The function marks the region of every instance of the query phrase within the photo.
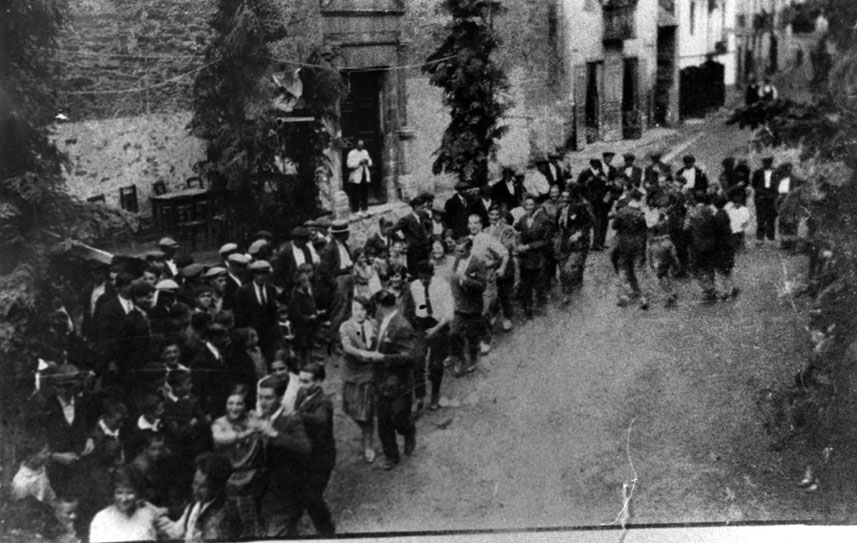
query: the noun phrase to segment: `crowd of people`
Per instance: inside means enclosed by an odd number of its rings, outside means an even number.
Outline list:
[[[746,203],[751,193],[755,202],[758,244],[773,240],[779,202],[797,186],[786,163],[775,169],[770,158],[752,175],[746,161],[724,160],[722,174],[714,180],[688,155],[676,172],[655,152],[643,168],[630,153],[615,167],[612,153],[604,153],[574,178],[558,154],[539,160],[533,172],[504,166],[496,183],[476,188],[459,182],[455,195],[436,207],[434,194],[423,193],[410,200],[410,212],[395,221],[381,216],[377,229],[361,247],[350,246],[349,223],[322,217],[294,228],[281,245],[271,233],[259,232],[241,246],[229,242],[219,249],[219,261],[207,266],[179,253],[177,241],[164,237],[144,259],[116,257],[110,265],[92,261],[92,283],[81,295],[81,325],[61,307],[50,321],[56,338],[52,359],[41,362],[27,413],[38,436],[15,478],[16,497],[53,506],[63,542],[168,539],[198,540],[294,536],[305,511],[320,534],[333,535],[336,526],[323,496],[338,458],[333,427],[334,405],[323,388],[330,360],[336,360],[342,382],[341,408],[362,431],[359,455],[368,463],[376,462],[375,436],[381,442],[381,467],[390,471],[415,450],[418,415],[441,408],[441,387],[446,373],[459,377],[478,370],[480,357],[490,352],[494,333],[511,331],[518,312],[526,320],[543,311],[551,296],[568,305],[583,284],[589,253],[605,251],[612,230],[610,261],[618,279],[618,305],[648,308],[651,294],[641,284],[639,273],[649,267],[668,308],[678,304],[673,281],[695,275],[705,303],[731,299],[740,291],[732,282],[735,254],[742,250],[750,219]],[[779,230],[782,244],[794,243],[797,225],[781,216]]]

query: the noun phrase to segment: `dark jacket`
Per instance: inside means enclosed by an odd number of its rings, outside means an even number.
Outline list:
[[[308,398],[303,390],[299,392],[296,401],[297,409],[303,423],[308,438],[311,444],[311,453],[307,469],[311,471],[328,473],[332,471],[335,465],[336,457],[336,448],[333,428],[334,422],[333,415],[334,411],[333,404],[330,398],[326,396],[323,390],[319,389]]]
[[[481,315],[483,311],[483,296],[487,283],[488,271],[484,262],[473,254],[465,272],[466,279],[461,280],[455,274],[449,279],[455,303],[455,312],[470,315]],[[453,267],[453,274],[457,269],[461,258],[456,258]]]
[[[401,397],[412,394],[413,384],[413,368],[415,361],[415,333],[403,314],[399,311],[391,320],[383,336],[378,338],[377,351],[384,355],[384,360],[375,364],[375,373],[376,389],[379,395],[389,398]],[[378,326],[383,327],[382,323]]]
[[[700,168],[693,166],[693,170],[695,170],[695,184],[693,190],[695,192],[704,192],[708,190],[709,186],[709,181],[707,176]],[[676,178],[683,178],[683,173],[690,168],[683,167],[676,172]]]
[[[273,261],[273,279],[274,283],[281,287],[285,293],[290,293],[294,287],[296,274],[298,266],[293,252],[294,246],[292,242],[288,242],[283,247]],[[312,265],[311,253],[307,262]],[[307,241],[307,251],[309,246]]]
[[[281,414],[273,422],[273,427],[278,433],[277,437],[266,439],[266,467],[265,487],[262,493],[260,507],[263,516],[288,509],[289,503],[300,493],[295,482],[300,480],[310,461],[312,446],[301,419],[297,414],[289,415]]]
[[[624,167],[620,168],[619,171],[622,177],[630,180],[634,187],[640,187],[643,180],[643,170],[636,166],[631,167],[630,177],[626,173],[626,168]]]
[[[754,200],[757,202],[762,202],[771,203],[776,199],[778,184],[777,175],[775,170],[771,170],[771,178],[770,185],[767,189],[765,186],[764,169],[759,169],[753,172],[751,183],[754,191]]]
[[[379,232],[375,232],[369,237],[364,245],[364,251],[371,250],[376,256],[379,255],[384,251],[389,252],[390,247],[393,239],[391,230],[388,234],[386,239],[382,238]]]
[[[457,193],[446,201],[444,208],[445,213],[444,217],[447,227],[453,231],[454,238],[458,239],[468,234],[467,226],[468,218],[471,213],[471,205],[469,201],[462,201],[462,197]]]
[[[552,227],[549,219],[543,211],[537,210],[533,217],[533,221],[531,226],[527,225],[527,216],[522,217],[514,226],[519,233],[519,247],[524,244],[529,247],[525,250],[520,250],[519,255],[519,263],[521,268],[530,270],[535,269],[540,269],[545,265],[546,252],[550,239]]]
[[[241,536],[242,530],[240,515],[234,503],[222,495],[217,498],[201,511],[196,520],[196,531],[201,541],[221,541],[236,540]],[[188,524],[190,520],[190,514],[195,504],[191,502],[186,508],[178,522],[182,529],[182,534],[188,534],[191,528]]]
[[[338,246],[339,242],[332,238],[324,247],[319,255],[320,261],[317,269],[315,291],[319,303],[323,308],[327,308],[332,301],[337,290],[337,286],[336,277],[342,272],[341,267],[340,254]],[[346,242],[344,245],[347,252],[353,263],[353,257]]]
[[[419,261],[428,259],[431,245],[430,230],[426,229],[423,220],[412,213],[410,213],[400,218],[391,232],[399,232],[407,244],[407,261],[409,270],[415,270]]]
[[[492,200],[499,205],[505,205],[508,211],[520,206],[523,195],[523,187],[517,183],[513,183],[514,191],[511,193],[505,182],[502,180],[492,185]]]
[[[68,424],[64,416],[62,407],[59,400],[56,396],[49,396],[45,401],[40,423],[44,441],[51,452],[74,452],[80,454],[84,449],[87,439],[92,435],[97,415],[95,402],[86,395],[77,395],[75,399],[75,414],[72,424]]]
[[[239,288],[235,297],[235,323],[237,328],[246,327],[254,327],[260,338],[260,343],[264,346],[277,341],[279,332],[278,325],[278,308],[276,300],[276,290],[270,285],[264,285],[266,302],[263,306],[257,298],[254,282],[250,282]]]
[[[297,336],[305,336],[315,334],[319,324],[316,315],[316,307],[315,300],[311,291],[304,292],[295,287],[292,291],[288,308],[289,318],[293,332]]]
[[[140,369],[147,363],[158,359],[157,347],[152,336],[151,326],[147,315],[136,308],[124,317],[121,328],[119,352],[116,361],[119,371],[135,371]]]

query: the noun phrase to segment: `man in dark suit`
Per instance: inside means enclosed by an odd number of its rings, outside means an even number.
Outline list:
[[[309,230],[304,227],[296,227],[291,232],[291,240],[285,244],[274,260],[273,282],[282,288],[285,296],[289,296],[295,285],[295,279],[298,268],[301,264],[307,263],[313,266],[317,264],[314,259],[312,251],[309,244],[310,234]]]
[[[696,158],[692,155],[688,155],[683,158],[684,166],[676,172],[677,177],[684,180],[684,190],[696,195],[708,192],[709,182],[708,177],[700,168],[696,166]]]
[[[635,160],[636,158],[634,154],[630,153],[623,154],[624,165],[620,172],[622,176],[632,184],[634,188],[639,188],[643,180],[643,173],[642,169],[634,165]]]
[[[719,252],[720,238],[729,235],[728,228],[721,233],[716,218],[715,211],[711,205],[711,194],[700,194],[695,199],[695,206],[689,209],[686,219],[687,229],[690,234],[690,252],[694,268],[694,272],[703,294],[702,301],[708,303],[716,302],[717,298],[715,287],[715,266],[721,256]]]
[[[520,295],[525,316],[528,320],[533,315],[533,296],[535,293],[536,305],[540,308],[547,302],[546,287],[546,282],[543,276],[546,263],[546,257],[545,253],[549,247],[549,239],[552,226],[546,214],[536,204],[534,197],[526,195],[523,204],[526,215],[520,218],[514,227],[519,234],[519,242],[518,246],[520,274]]]
[[[144,280],[136,280],[130,287],[129,294],[133,307],[125,316],[121,324],[120,342],[118,355],[115,361],[119,372],[120,380],[126,385],[125,389],[130,391],[134,382],[138,382],[138,373],[147,363],[155,361],[159,358],[158,350],[153,337],[148,311],[152,308],[155,288]]]
[[[471,188],[467,183],[460,181],[455,186],[456,194],[449,198],[445,204],[444,209],[445,213],[444,215],[446,225],[452,230],[454,238],[457,239],[467,235],[467,226],[468,218],[471,213],[471,205],[466,193]]]
[[[388,218],[382,216],[379,220],[379,229],[368,238],[364,246],[364,250],[372,253],[377,256],[383,253],[388,253],[393,241],[391,234],[393,227],[393,222]]]
[[[94,317],[96,330],[94,347],[99,362],[95,365],[101,371],[117,372],[116,363],[119,357],[120,340],[122,332],[122,327],[125,317],[133,308],[133,303],[129,297],[129,292],[134,276],[126,272],[119,272],[116,276],[111,294],[106,292],[97,301]],[[114,373],[112,377],[117,377]]]
[[[201,344],[194,351],[193,357],[189,362],[194,393],[199,400],[200,406],[203,411],[214,419],[222,415],[224,410],[230,387],[234,384],[229,376],[230,364],[226,357],[230,346],[229,331],[222,324],[212,323],[208,318]]]
[[[773,166],[773,157],[763,157],[763,167],[753,173],[751,185],[753,186],[757,225],[756,232],[757,243],[762,244],[764,240],[775,241],[775,227],[777,214],[776,205],[778,183]]]
[[[479,215],[483,225],[488,224],[488,213],[490,209],[494,204],[492,196],[492,188],[487,184],[479,188],[479,197],[474,200],[471,210],[471,214],[475,214]]]
[[[165,269],[164,269],[162,277],[167,278],[172,278],[179,274],[178,273],[180,268],[178,264],[175,260],[175,256],[180,245],[176,241],[169,237],[165,237],[158,241],[158,247],[164,254]]]
[[[348,222],[339,220],[332,223],[331,232],[332,238],[321,252],[317,276],[317,294],[323,301],[321,307],[327,309],[330,321],[331,340],[334,345],[339,345],[338,331],[340,326],[349,316],[354,287],[352,271],[353,267],[353,262],[347,242],[350,236]]]
[[[81,334],[89,340],[93,341],[97,339],[97,326],[95,315],[98,300],[104,293],[112,293],[113,287],[109,280],[109,272],[108,265],[102,262],[95,260],[90,260],[88,263],[92,276],[92,281],[83,291],[80,299],[83,312],[81,326]]]
[[[551,153],[548,157],[547,171],[546,175],[550,183],[558,185],[560,187],[560,191],[564,191],[569,177],[562,163],[563,157],[562,151],[558,149],[555,153]]]
[[[612,206],[612,197],[608,183],[608,173],[598,158],[590,159],[590,167],[582,171],[578,177],[578,185],[582,187],[593,208],[595,221],[593,232],[592,250],[597,251],[603,250],[606,238],[610,210]]]
[[[385,457],[384,470],[391,470],[401,461],[396,437],[397,433],[405,437],[404,454],[410,456],[416,445],[416,429],[411,415],[414,383],[413,370],[415,363],[415,335],[411,326],[398,309],[396,295],[384,289],[377,296],[377,300],[381,322],[374,350],[366,356],[375,363],[376,406],[378,433]]]
[[[227,284],[226,289],[229,294],[233,296],[237,293],[238,289],[246,283],[248,274],[247,267],[251,260],[249,256],[242,253],[232,253],[227,260]]]
[[[311,454],[302,486],[303,492],[301,514],[305,508],[312,520],[317,532],[321,536],[331,536],[336,532],[330,511],[324,499],[324,493],[336,462],[336,449],[333,428],[333,404],[322,387],[326,374],[324,366],[317,363],[311,363],[301,370],[299,377],[301,388],[298,393],[295,403],[296,409],[302,421],[311,446]]]
[[[662,175],[670,179],[672,175],[671,167],[667,164],[661,161],[662,153],[658,151],[650,154],[651,163],[645,167],[643,175],[643,180],[646,185],[657,185],[659,179]]]
[[[480,343],[485,333],[485,324],[483,298],[488,278],[488,269],[484,261],[472,254],[473,240],[470,236],[457,241],[456,256],[453,267],[453,275],[450,280],[454,302],[454,314],[450,331],[451,353],[455,362],[453,375],[460,377],[463,373],[464,346],[466,341],[468,347],[469,361],[466,371],[471,372],[476,369],[480,350]]]
[[[267,282],[272,270],[269,263],[265,261],[256,261],[250,265],[249,270],[252,275],[252,281],[238,289],[235,300],[235,320],[236,328],[251,327],[256,330],[259,337],[259,345],[267,360],[272,360],[278,345],[279,336],[278,317],[278,308],[276,300],[276,290]]]
[[[504,212],[507,213],[520,205],[523,194],[523,187],[515,182],[515,169],[511,166],[503,166],[501,173],[501,180],[492,186],[492,199],[499,205],[505,207]]]
[[[282,399],[289,379],[282,380],[277,376],[269,376],[258,383],[258,400],[262,413],[261,417],[260,432],[265,440],[266,462],[267,468],[260,500],[260,516],[265,522],[265,536],[272,538],[292,537],[296,535],[298,521],[303,510],[301,499],[302,495],[300,483],[310,462],[312,446],[300,416],[295,413],[286,413],[282,405]]]
[[[410,273],[415,273],[418,262],[428,259],[431,244],[430,237],[430,231],[426,231],[424,216],[421,210],[425,203],[423,198],[415,197],[409,203],[412,209],[410,213],[400,218],[396,224],[392,231],[401,235],[407,245],[407,266]]]

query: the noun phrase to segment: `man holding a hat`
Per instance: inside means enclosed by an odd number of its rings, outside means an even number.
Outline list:
[[[259,337],[259,345],[267,360],[272,360],[278,344],[279,336],[278,316],[279,315],[275,289],[268,282],[272,269],[270,264],[266,261],[256,261],[249,265],[249,271],[252,277],[252,281],[240,287],[236,293],[235,302],[235,323],[237,328],[251,327],[256,331]]]
[[[332,340],[334,344],[338,344],[338,331],[340,326],[348,317],[350,309],[354,286],[352,273],[353,263],[350,250],[347,244],[349,233],[348,223],[343,220],[337,220],[332,224],[331,233],[333,238],[325,247],[320,256],[321,260],[318,269],[318,295],[321,300],[328,302],[326,306],[329,312]]]
[[[173,239],[169,237],[164,237],[158,241],[158,248],[164,253],[166,268],[163,276],[166,278],[171,278],[175,276],[179,273],[179,269],[174,259],[176,253],[180,245]]]

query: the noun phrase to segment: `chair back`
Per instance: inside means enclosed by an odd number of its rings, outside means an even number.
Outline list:
[[[138,204],[136,187],[134,184],[124,187],[120,187],[120,193],[119,197],[120,201],[120,207],[125,210],[134,213],[138,213],[139,209]]]
[[[152,191],[154,195],[159,196],[167,193],[167,187],[164,181],[160,180],[153,183],[152,186]]]
[[[197,188],[204,189],[204,182],[202,178],[197,176],[186,178],[186,185],[188,189]]]
[[[87,202],[94,203],[105,203],[106,201],[105,195],[103,193],[89,198],[87,198]]]

